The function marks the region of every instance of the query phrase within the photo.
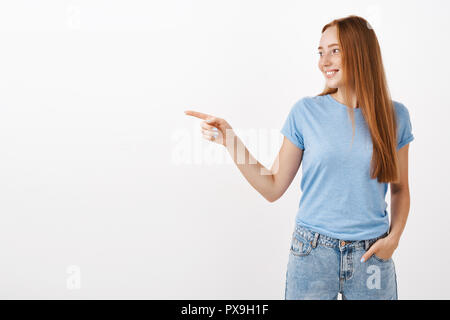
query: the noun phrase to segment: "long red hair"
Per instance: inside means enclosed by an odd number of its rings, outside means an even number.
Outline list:
[[[353,15],[343,18],[334,20],[323,27],[322,33],[329,27],[336,26],[342,57],[343,82],[346,90],[342,92],[344,99],[344,104],[348,106],[349,114],[351,118],[353,131],[352,142],[355,131],[354,114],[350,98],[346,93],[352,92],[356,94],[357,105],[361,110],[363,116],[368,126],[372,140],[373,148],[370,175],[372,179],[376,178],[381,183],[398,182],[400,174],[396,148],[397,144],[397,131],[396,116],[393,103],[391,99],[383,66],[380,47],[375,32],[364,18]],[[318,96],[334,93],[339,89],[326,87]]]

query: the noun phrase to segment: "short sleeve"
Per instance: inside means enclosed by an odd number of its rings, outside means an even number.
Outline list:
[[[294,105],[291,109],[288,115],[280,132],[287,138],[295,145],[299,148],[303,150],[305,149],[304,144],[304,139],[302,131],[303,125],[302,127],[302,122],[303,118],[301,114],[302,110],[303,98],[296,103]]]
[[[405,145],[414,140],[414,136],[412,132],[412,127],[410,119],[410,115],[408,109],[404,105],[399,103],[397,110],[397,150],[401,149]]]

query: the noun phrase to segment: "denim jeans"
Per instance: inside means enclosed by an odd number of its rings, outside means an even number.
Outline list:
[[[289,259],[286,273],[285,300],[298,299],[309,299],[322,300],[337,299],[338,293],[342,293],[342,299],[373,300],[397,300],[397,282],[395,268],[392,258],[385,260],[373,255],[365,262],[359,262],[362,256],[376,240],[385,237],[388,233],[372,239],[357,241],[347,241],[326,236],[300,226],[296,225],[291,241]]]

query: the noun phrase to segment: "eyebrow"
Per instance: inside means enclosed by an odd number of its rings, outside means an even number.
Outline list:
[[[337,43],[333,43],[333,44],[328,45],[328,49],[329,48],[333,46],[338,46],[338,44]],[[322,49],[321,45],[320,47],[319,45],[318,49]]]

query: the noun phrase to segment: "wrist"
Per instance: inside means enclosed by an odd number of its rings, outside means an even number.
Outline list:
[[[395,233],[389,233],[387,237],[386,238],[388,241],[392,243],[395,248],[397,248],[399,244],[400,239],[400,235],[399,235]]]
[[[237,136],[232,128],[231,127],[225,129],[224,146],[228,148],[230,147],[234,149],[234,145],[236,144],[236,140]]]

